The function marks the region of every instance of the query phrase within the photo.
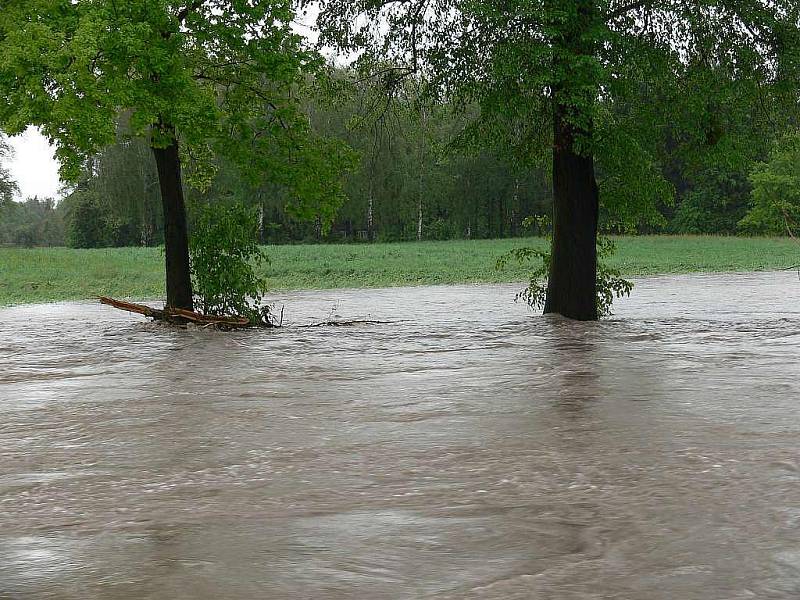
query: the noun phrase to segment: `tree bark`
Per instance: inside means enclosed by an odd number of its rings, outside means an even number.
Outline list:
[[[553,224],[552,253],[544,313],[557,313],[576,320],[596,320],[598,316],[596,302],[596,283],[597,261],[596,247],[599,201],[599,196],[594,169],[594,161],[592,155],[580,154],[575,149],[575,129],[567,121],[564,106],[556,106],[554,110],[553,187]]]
[[[164,220],[165,262],[167,298],[166,307],[178,309],[193,310],[193,294],[190,271],[188,232],[181,173],[181,168],[178,143],[171,128],[165,127],[172,135],[172,142],[165,148],[152,148],[157,168],[161,193]]]

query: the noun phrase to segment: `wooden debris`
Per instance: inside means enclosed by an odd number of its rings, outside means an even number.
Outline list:
[[[380,324],[390,324],[399,322],[401,321],[387,321],[363,319],[355,319],[353,320],[330,320],[296,326],[303,328],[324,327],[337,327],[346,326]]]
[[[134,303],[102,296],[98,300],[103,304],[108,305],[118,309],[140,314],[153,319],[179,324],[184,324],[190,322],[202,325],[208,325],[229,328],[247,327],[251,322],[245,317],[213,316],[183,309],[171,308],[157,309],[146,305]]]

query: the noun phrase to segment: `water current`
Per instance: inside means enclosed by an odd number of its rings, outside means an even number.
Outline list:
[[[511,300],[518,286],[467,286],[295,292],[281,296],[287,328],[225,333],[198,328],[174,329],[89,302],[0,309],[0,598],[7,600],[425,599],[686,600],[792,599],[800,597],[800,282],[795,272],[650,278],[638,281],[632,298],[617,303],[613,319],[591,324],[537,316]],[[383,324],[301,328],[329,317],[391,321]]]

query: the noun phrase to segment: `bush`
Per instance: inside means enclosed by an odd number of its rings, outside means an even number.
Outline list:
[[[263,302],[267,287],[266,279],[257,275],[257,270],[267,264],[269,260],[258,245],[259,215],[257,209],[236,205],[227,206],[216,203],[197,206],[190,243],[191,268],[196,299],[204,314],[219,316],[235,316],[248,318],[253,326],[272,326],[270,307]]]

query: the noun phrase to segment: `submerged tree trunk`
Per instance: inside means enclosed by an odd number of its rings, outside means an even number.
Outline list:
[[[596,249],[599,203],[599,193],[594,171],[592,114],[597,92],[591,84],[594,45],[591,37],[597,10],[594,0],[574,0],[576,7],[575,20],[565,25],[554,46],[554,72],[561,76],[553,89],[553,229],[552,252],[544,313],[557,313],[576,320],[596,320],[598,316],[596,303],[597,253]]]
[[[173,136],[171,144],[164,148],[152,148],[158,172],[164,219],[165,267],[166,273],[167,307],[178,309],[193,310],[193,295],[190,270],[187,221],[182,184],[181,171],[178,143],[173,131],[169,131]]]
[[[569,318],[580,320],[596,320],[598,316],[596,304],[596,280],[597,262],[596,247],[599,201],[598,189],[595,177],[593,157],[577,153],[575,146],[575,130],[566,120],[563,107],[555,107],[555,141],[553,153],[553,225],[552,254],[544,313],[557,313]]]

